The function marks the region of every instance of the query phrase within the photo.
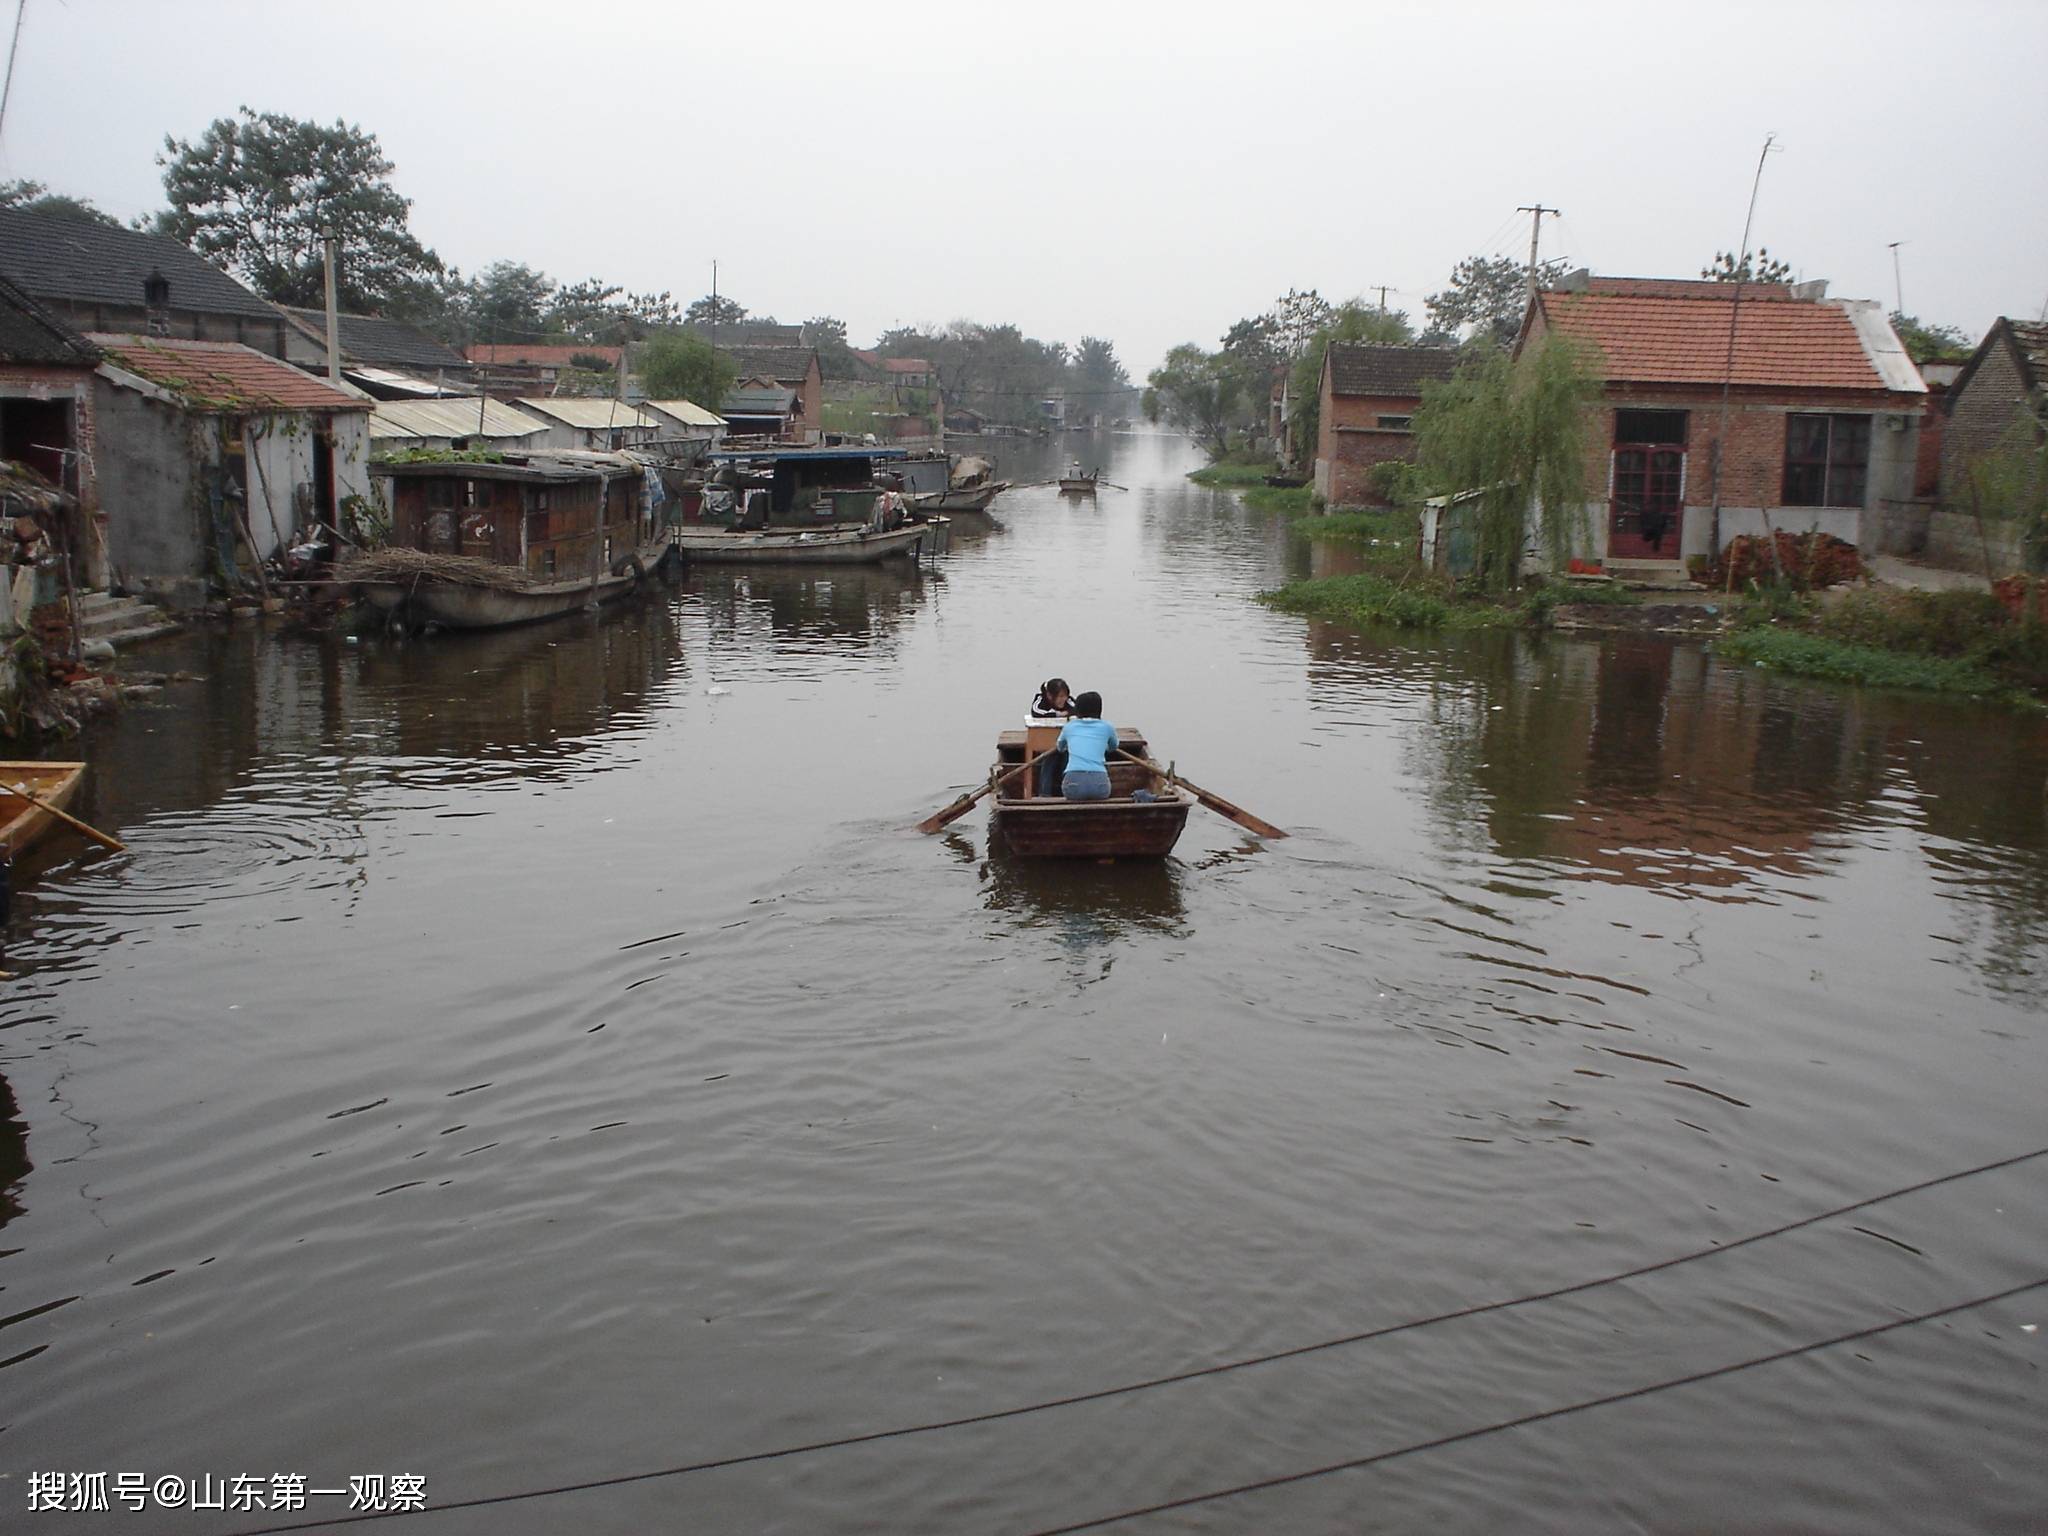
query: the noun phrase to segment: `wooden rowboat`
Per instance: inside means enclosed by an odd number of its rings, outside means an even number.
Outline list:
[[[899,555],[915,556],[920,545],[933,534],[931,525],[918,524],[883,532],[871,532],[864,526],[840,526],[814,530],[737,531],[720,528],[685,527],[676,531],[673,545],[687,561],[710,563],[867,563]]]
[[[969,488],[958,488],[939,493],[905,497],[912,510],[919,513],[947,513],[951,514],[984,512],[997,494],[1009,487],[1009,481],[996,481]]]
[[[997,789],[991,816],[993,834],[1009,852],[1019,857],[1162,858],[1172,852],[1197,798],[1164,775],[1140,763],[1116,761],[1108,765],[1113,795],[1108,800],[1087,802],[1035,795],[1033,765]],[[1050,747],[1059,727],[1056,722],[999,734],[993,774],[1000,775]],[[1127,730],[1118,732],[1123,750],[1142,757],[1147,751],[1142,734]],[[1157,797],[1149,802],[1130,798],[1140,788]]]
[[[1062,476],[1058,482],[1060,494],[1094,495],[1097,488],[1097,476],[1093,474],[1075,476]]]
[[[636,572],[537,584],[519,588],[482,586],[440,581],[428,576],[412,582],[366,581],[355,584],[367,602],[382,614],[398,617],[411,629],[434,623],[446,629],[474,630],[512,626],[560,617],[628,594],[640,578]]]
[[[13,791],[20,784],[59,809],[68,810],[82,786],[86,766],[84,762],[27,760],[19,761],[0,761],[0,844],[10,860],[62,822]]]

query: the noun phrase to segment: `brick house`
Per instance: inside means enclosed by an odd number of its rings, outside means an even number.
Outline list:
[[[1910,509],[1925,385],[1876,301],[1825,298],[1825,284],[1743,284],[1737,309],[1734,285],[1706,280],[1600,278],[1581,271],[1536,294],[1517,342],[1517,353],[1554,331],[1586,345],[1602,383],[1601,398],[1586,413],[1587,487],[1581,553],[1612,564],[1678,573],[1690,557],[1710,555],[1744,533],[1820,530],[1874,551],[1887,515]],[[1726,448],[1717,500],[1713,465],[1726,383]]]
[[[95,434],[94,379],[101,352],[5,278],[0,278],[0,459],[23,463],[75,498],[77,523],[66,532],[65,544],[80,555],[74,571],[87,586],[105,585],[105,530],[99,511],[93,465]]]
[[[1313,476],[1315,492],[1332,505],[1386,504],[1369,482],[1374,465],[1392,460],[1412,460],[1416,451],[1411,424],[1426,382],[1449,379],[1460,360],[1456,349],[1434,346],[1331,342],[1326,349],[1319,387],[1319,424]]]
[[[719,349],[735,363],[738,386],[766,382],[795,392],[784,435],[799,441],[813,441],[822,428],[822,374],[817,350],[810,347],[773,347],[723,346]]]
[[[16,210],[0,210],[0,270],[56,317],[80,332],[128,332],[243,344],[269,356],[284,358],[289,321],[280,311],[177,240],[75,218]]]

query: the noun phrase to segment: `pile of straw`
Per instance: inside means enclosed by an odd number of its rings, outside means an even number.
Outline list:
[[[536,578],[517,568],[475,557],[432,553],[401,547],[390,547],[365,553],[343,562],[335,574],[342,581],[411,583],[424,580],[464,586],[512,591],[528,589],[538,584]]]

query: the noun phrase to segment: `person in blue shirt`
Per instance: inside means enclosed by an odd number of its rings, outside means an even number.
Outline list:
[[[1061,793],[1067,799],[1081,801],[1109,799],[1112,791],[1107,763],[1108,755],[1120,747],[1114,726],[1102,719],[1102,700],[1099,693],[1091,691],[1076,696],[1072,701],[1073,714],[1059,736],[1057,747],[1066,753],[1066,766],[1061,782]]]

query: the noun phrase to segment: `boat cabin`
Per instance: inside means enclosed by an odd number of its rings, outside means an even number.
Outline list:
[[[595,577],[637,552],[643,542],[641,470],[627,460],[599,463],[507,458],[501,462],[428,461],[375,464],[374,473],[384,481],[392,516],[391,544],[432,553],[473,556],[516,568],[542,581]]]
[[[877,481],[878,468],[887,461],[901,461],[910,457],[906,449],[843,444],[834,446],[716,451],[707,456],[712,472],[709,486],[732,494],[707,498],[698,520],[715,524],[784,528],[811,528],[834,523],[866,523],[872,519],[881,488]]]

